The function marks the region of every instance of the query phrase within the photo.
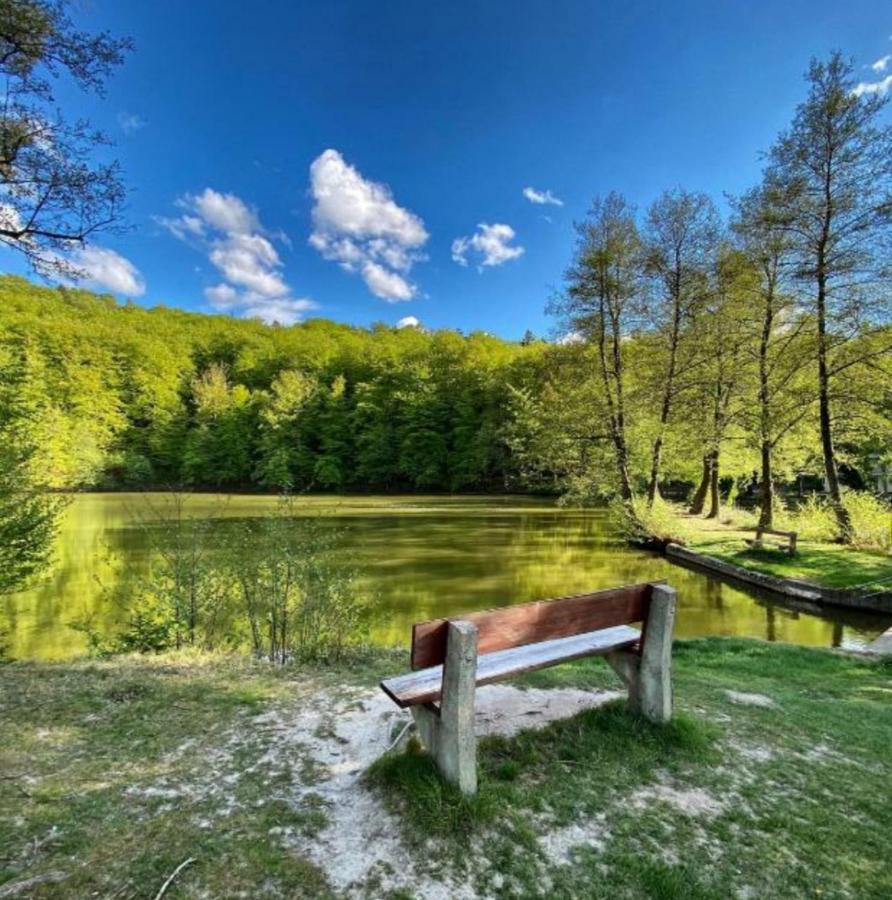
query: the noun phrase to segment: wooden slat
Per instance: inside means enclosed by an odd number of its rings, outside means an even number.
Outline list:
[[[580,595],[516,605],[480,612],[457,615],[451,618],[472,622],[478,627],[478,653],[484,654],[543,641],[585,633],[617,625],[644,621],[651,590],[651,584],[638,584]],[[448,619],[438,619],[413,625],[411,668],[418,670],[441,664],[445,658]]]
[[[480,686],[559,663],[633,646],[640,640],[641,634],[637,629],[623,625],[568,637],[550,640],[478,656],[476,684]],[[379,685],[401,708],[438,701],[441,693],[443,666],[438,665],[385,680]]]

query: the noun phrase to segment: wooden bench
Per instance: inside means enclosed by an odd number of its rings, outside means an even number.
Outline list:
[[[759,526],[756,531],[756,538],[746,540],[747,545],[754,549],[763,549],[767,542],[774,547],[781,550],[791,556],[796,554],[797,538],[797,532],[792,531],[788,532],[764,528]],[[784,541],[764,541],[764,535],[769,535],[786,538]]]
[[[475,687],[564,662],[602,654],[627,686],[630,707],[654,723],[668,722],[672,706],[670,671],[672,633],[676,606],[676,591],[661,583],[634,585],[570,597],[535,602],[465,615],[457,620],[437,619],[413,625],[410,673],[382,680],[380,687],[400,708],[410,708],[420,737],[445,778],[466,794],[476,793],[476,741],[474,731]],[[629,626],[640,621],[642,630]]]

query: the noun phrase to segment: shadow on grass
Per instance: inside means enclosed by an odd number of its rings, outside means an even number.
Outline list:
[[[624,701],[617,701],[535,730],[527,730],[511,738],[494,736],[483,739],[478,746],[478,794],[468,798],[442,779],[431,759],[414,740],[405,753],[385,755],[371,766],[366,775],[367,782],[378,791],[387,806],[402,817],[407,838],[419,841],[430,835],[463,839],[469,831],[521,811],[574,809],[580,797],[579,786],[584,783],[586,802],[606,805],[612,797],[653,781],[658,773],[715,761],[717,729],[689,715],[679,714],[666,726],[656,726],[629,712]]]

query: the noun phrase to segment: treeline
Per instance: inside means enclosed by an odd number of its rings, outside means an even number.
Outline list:
[[[0,278],[0,435],[4,442],[32,450],[31,465],[40,482],[55,488],[89,487],[132,488],[178,485],[234,489],[483,491],[523,488],[504,433],[512,387],[529,382],[546,344],[514,344],[480,333],[435,332],[379,326],[364,330],[318,319],[286,329],[223,316],[206,316],[163,308],[149,310],[79,290],[43,288],[16,277]]]
[[[762,524],[772,524],[779,488],[794,484],[827,492],[842,538],[849,526],[843,487],[872,487],[892,466],[892,130],[881,122],[885,98],[858,91],[852,67],[836,55],[810,68],[808,96],[769,153],[763,179],[722,217],[710,196],[676,187],[639,211],[616,193],[596,199],[578,230],[578,241],[554,312],[564,324],[565,340],[508,342],[489,335],[378,326],[364,329],[317,319],[289,328],[163,308],[148,310],[77,290],[41,288],[18,278],[0,278],[0,444],[26,458],[36,481],[51,487],[139,488],[177,486],[279,490],[550,491],[582,501],[619,497],[633,516],[669,489],[689,496],[691,511],[712,516],[739,491],[749,491],[759,503]]]
[[[556,310],[595,351],[592,404],[614,489],[634,516],[637,501],[653,506],[673,452],[701,461],[701,475],[691,503],[692,512],[718,516],[721,475],[739,468],[741,454],[755,456],[762,525],[772,525],[777,479],[819,471],[842,538],[851,526],[842,491],[841,464],[848,464],[854,481],[866,474],[866,455],[888,464],[892,413],[892,275],[892,127],[881,123],[886,97],[859,90],[852,66],[835,53],[827,62],[813,62],[808,74],[809,94],[769,152],[762,182],[733,202],[731,221],[722,221],[710,197],[678,188],[664,193],[642,215],[616,192],[595,200],[587,219],[578,226],[579,240]]]

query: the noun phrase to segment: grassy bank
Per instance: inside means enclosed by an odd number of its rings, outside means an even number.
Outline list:
[[[781,530],[798,531],[797,552],[793,557],[770,545],[763,549],[751,549],[746,542],[755,536],[756,514],[738,509],[724,510],[718,519],[708,519],[687,514],[681,507],[664,502],[648,516],[647,527],[657,537],[678,541],[693,551],[716,557],[732,564],[783,578],[801,579],[830,588],[852,588],[892,577],[892,554],[878,547],[865,548],[842,544],[832,540],[832,522],[821,522],[815,529],[813,521],[801,521],[787,512],[776,527]]]
[[[410,753],[379,758],[403,719],[373,686],[378,675],[401,668],[402,661],[384,653],[340,670],[275,670],[238,659],[170,656],[50,665],[15,663],[0,668],[0,848],[0,896],[152,898],[176,867],[188,860],[165,897],[590,897],[887,897],[892,891],[892,807],[887,800],[892,768],[892,667],[886,662],[759,642],[714,639],[678,643],[675,656],[676,722],[662,730],[632,719],[606,690],[619,686],[602,660],[592,660],[537,673],[514,687],[481,690],[481,727],[510,705],[522,725],[538,723],[532,712],[573,700],[583,711],[527,731],[511,728],[481,741],[481,794],[465,802],[440,782],[425,757]]]

